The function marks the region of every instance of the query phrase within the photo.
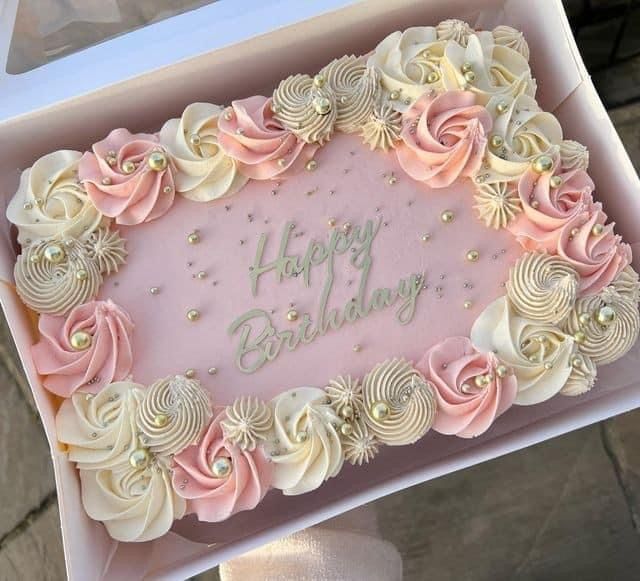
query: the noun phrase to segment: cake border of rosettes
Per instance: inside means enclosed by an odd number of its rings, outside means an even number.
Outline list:
[[[187,106],[180,119],[169,119],[157,134],[133,134],[118,128],[85,153],[61,150],[42,157],[22,175],[20,187],[6,211],[22,249],[15,266],[16,291],[25,304],[39,314],[40,339],[31,351],[45,388],[64,399],[56,416],[57,437],[81,475],[83,505],[90,518],[103,522],[111,537],[123,542],[149,541],[169,532],[175,520],[191,512],[205,522],[217,522],[258,505],[268,490],[276,488],[289,495],[310,492],[339,473],[345,461],[358,466],[373,460],[381,445],[409,445],[431,430],[467,438],[481,435],[513,404],[532,405],[558,395],[580,395],[594,386],[598,366],[624,356],[638,337],[640,288],[628,247],[615,235],[600,204],[593,200],[586,147],[563,138],[559,122],[537,105],[527,43],[520,32],[508,26],[477,32],[460,20],[446,20],[434,27],[415,27],[386,36],[370,55],[337,58],[314,76],[298,74],[281,81],[271,97],[249,97],[225,107],[200,102]],[[249,179],[278,180],[319,167],[314,154],[335,132],[358,133],[371,149],[394,150],[405,173],[437,190],[465,178],[475,182],[474,210],[488,228],[508,228],[525,249],[508,276],[505,295],[484,308],[467,337],[451,337],[431,347],[417,364],[396,358],[380,363],[362,378],[336,377],[323,388],[301,387],[283,392],[268,403],[249,396],[215,409],[209,395],[192,374],[169,376],[147,387],[134,383],[130,374],[134,356],[129,339],[134,325],[126,311],[109,300],[94,300],[104,279],[126,262],[125,242],[111,225],[133,225],[159,218],[170,209],[176,193],[201,203],[236,194]]]

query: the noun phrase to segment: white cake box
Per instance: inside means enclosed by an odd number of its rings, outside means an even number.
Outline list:
[[[335,1],[222,1],[124,35],[23,74],[9,75],[0,71],[0,184],[5,206],[18,185],[20,171],[46,152],[63,148],[84,150],[114,127],[127,127],[133,131],[156,130],[167,118],[179,115],[186,104],[195,101],[227,103],[234,98],[268,92],[289,73],[314,71],[338,55],[369,52],[388,32],[416,25],[433,25],[447,18],[461,18],[477,29],[507,24],[523,31],[531,49],[531,66],[539,86],[537,97],[543,109],[557,114],[567,137],[587,144],[591,154],[590,173],[596,184],[596,195],[636,254],[636,270],[640,251],[640,181],[590,81],[571,34],[560,0],[371,0],[364,2]],[[486,435],[470,441],[434,435],[412,446],[396,449],[384,459],[384,471],[377,462],[356,470],[347,470],[313,493],[287,499],[286,510],[277,501],[278,494],[269,495],[258,509],[240,514],[204,534],[183,525],[179,530],[192,541],[173,533],[148,544],[119,544],[110,538],[101,524],[90,520],[82,510],[77,472],[56,443],[53,419],[59,402],[43,390],[28,351],[34,336],[34,325],[12,287],[15,254],[4,213],[0,221],[0,299],[15,339],[50,442],[56,478],[68,574],[71,579],[186,578],[252,548],[414,484],[487,460],[640,406],[640,347],[615,363],[602,368],[596,388],[581,398],[561,398],[533,407],[512,408]],[[0,55],[6,60],[18,0],[0,1]]]

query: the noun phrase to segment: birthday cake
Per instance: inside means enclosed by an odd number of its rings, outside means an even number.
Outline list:
[[[388,35],[369,55],[339,57],[314,74],[295,74],[279,83],[271,96],[250,96],[224,106],[195,102],[152,134],[116,129],[85,152],[61,150],[45,155],[25,171],[6,212],[21,246],[14,270],[16,291],[27,307],[38,315],[38,333],[31,354],[42,385],[58,402],[57,438],[78,470],[84,508],[116,541],[146,541],[162,536],[187,513],[204,522],[218,522],[257,506],[267,494],[308,494],[341,473],[374,461],[382,446],[409,446],[432,431],[461,438],[480,437],[513,405],[526,406],[565,396],[579,396],[596,386],[597,368],[626,354],[638,337],[640,285],[630,254],[595,196],[585,146],[566,138],[555,116],[539,108],[524,35],[508,26],[477,32],[461,21],[447,20],[434,27],[417,27]]]

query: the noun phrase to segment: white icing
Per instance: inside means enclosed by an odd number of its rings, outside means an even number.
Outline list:
[[[473,325],[470,336],[471,340],[477,348],[486,351],[494,351],[499,359],[508,367],[512,369],[518,381],[518,393],[514,403],[521,405],[530,405],[543,402],[557,394],[565,385],[571,373],[571,358],[575,348],[573,337],[564,333],[553,325],[531,321],[516,314],[507,297],[501,297],[489,305],[480,315]]]
[[[150,465],[142,470],[126,466],[115,471],[107,470],[80,470],[83,505],[90,518],[103,522],[110,536],[119,542],[140,542],[152,540],[167,533],[176,519],[182,518],[186,509],[186,501],[178,496],[172,488],[170,471],[165,461],[154,459]]]
[[[640,300],[640,280],[637,272],[629,265],[622,270],[612,282],[611,285],[618,294],[633,303],[638,303]]]
[[[88,470],[111,468],[128,464],[130,452],[138,447],[137,431],[135,418],[138,407],[144,396],[143,386],[126,381],[111,384],[96,395],[76,392],[70,399],[64,400],[56,416],[56,425],[57,439],[66,445],[69,460],[77,463],[78,468]]]
[[[575,352],[572,358],[572,371],[565,385],[560,392],[564,396],[576,396],[584,394],[592,388],[595,383],[597,376],[597,370],[596,366],[590,358],[579,352]]]
[[[522,255],[510,271],[510,277],[507,283],[507,294],[513,305],[520,315],[532,321],[552,323],[558,323],[566,317],[575,303],[578,289],[578,274],[570,265],[560,258],[542,253],[530,252]]]
[[[389,103],[383,103],[375,106],[370,116],[361,129],[361,135],[364,143],[368,145],[372,151],[376,149],[381,149],[386,152],[389,149],[400,139],[402,124],[402,114],[394,109]]]
[[[577,169],[587,170],[589,163],[589,153],[587,148],[578,142],[571,140],[563,140],[560,145],[561,166],[566,170],[579,170]]]
[[[282,490],[285,495],[295,495],[305,493],[317,488],[326,480],[337,475],[342,467],[344,458],[338,427],[342,422],[333,409],[327,402],[327,396],[323,389],[309,387],[301,387],[282,393],[271,401],[274,419],[273,436],[268,443],[269,450],[274,465],[273,486]]]
[[[509,48],[519,53],[527,60],[529,60],[530,52],[529,47],[526,41],[523,33],[516,29],[505,25],[500,25],[493,29],[492,34],[495,43]]]
[[[353,414],[358,414],[362,412],[363,408],[363,402],[362,387],[358,379],[353,379],[349,376],[340,376],[335,379],[330,380],[328,385],[324,388],[330,400],[332,406],[341,417],[345,417],[345,408],[351,408]]]
[[[86,247],[82,243],[72,239],[63,240],[42,241],[29,245],[17,259],[14,269],[14,275],[17,292],[24,303],[37,312],[55,315],[64,315],[74,307],[87,302],[96,296],[103,281],[102,275],[98,263],[89,257]],[[48,246],[56,246],[63,249],[64,257],[59,263],[52,263],[45,259],[45,253]]]
[[[81,239],[87,236],[103,222],[108,225],[109,220],[103,217],[90,200],[83,186],[79,183],[77,174],[78,164],[82,154],[75,151],[61,150],[46,155],[35,162],[33,166],[22,173],[19,188],[7,207],[7,219],[18,227],[18,242],[24,246],[32,242],[44,239],[69,237]]]
[[[103,275],[109,275],[112,273],[118,272],[119,266],[125,264],[128,253],[125,247],[125,240],[121,238],[117,230],[110,230],[107,228],[98,228],[89,235],[84,244],[89,258],[95,261]]]
[[[384,444],[392,446],[411,444],[421,438],[429,429],[433,423],[437,407],[433,387],[411,364],[403,359],[392,359],[376,366],[365,377],[363,381],[364,409],[364,418],[370,431]],[[372,408],[381,401],[388,407],[389,413],[385,418],[376,418]]]
[[[145,396],[138,410],[137,423],[142,435],[142,441],[153,453],[176,454],[188,446],[195,443],[212,416],[211,406],[208,394],[197,381],[178,375],[168,377],[157,381],[146,390]]]
[[[477,191],[474,197],[475,201],[474,208],[477,210],[479,218],[484,222],[487,227],[498,229],[504,228],[522,209],[517,189],[513,185],[506,181],[496,181],[492,183],[482,183],[477,186]]]
[[[474,32],[472,28],[465,22],[457,19],[449,19],[441,22],[436,26],[436,30],[438,39],[446,41],[451,40],[463,46],[467,46],[469,38]]]
[[[272,426],[273,422],[272,412],[268,405],[254,397],[243,397],[236,398],[232,405],[226,407],[226,418],[220,422],[226,439],[245,450],[253,451],[259,443],[265,441]]]
[[[235,160],[225,154],[218,144],[218,118],[223,112],[223,108],[216,105],[205,103],[193,103],[186,107],[180,119],[172,119],[166,122],[159,133],[160,141],[171,155],[177,170],[175,177],[176,190],[188,199],[203,202],[234,194],[248,181],[239,171]]]
[[[360,465],[369,463],[378,453],[379,448],[379,444],[376,438],[370,431],[364,421],[362,419],[351,422],[352,430],[348,436],[343,436],[343,446],[345,459],[353,465]]]

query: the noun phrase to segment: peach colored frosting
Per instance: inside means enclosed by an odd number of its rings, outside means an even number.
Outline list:
[[[42,314],[39,320],[40,341],[32,347],[32,354],[37,371],[45,377],[43,384],[48,390],[62,397],[69,397],[78,389],[88,392],[96,393],[111,382],[125,379],[131,371],[133,359],[131,337],[134,325],[129,315],[111,300],[89,302],[74,308],[66,318]],[[75,350],[71,343],[71,336],[80,331],[87,333],[91,336],[90,346],[83,350]]]
[[[187,510],[196,514],[200,521],[215,522],[224,520],[238,512],[254,508],[262,499],[270,487],[272,470],[260,447],[253,451],[243,450],[225,439],[221,423],[227,416],[223,410],[214,419],[198,444],[190,446],[174,457],[173,485],[178,495],[187,500]],[[212,464],[219,458],[228,458],[231,462],[231,469],[226,477],[215,477],[212,471]]]
[[[591,295],[597,293],[612,282],[621,271],[631,263],[631,250],[628,244],[622,242],[621,237],[613,233],[614,223],[604,225],[607,218],[602,210],[602,206],[599,202],[594,204],[590,210],[582,212],[566,224],[559,236],[557,248],[557,254],[571,265],[580,274],[579,285],[579,294],[584,295]],[[593,229],[596,224],[604,226],[602,234],[594,234]]]
[[[285,128],[274,116],[272,109],[272,99],[261,96],[256,96],[234,102],[219,119],[219,142],[227,154],[236,160],[242,173],[253,179],[267,179],[288,177],[304,169],[305,164],[312,158],[318,148],[318,144],[307,144]]]
[[[559,188],[551,187],[551,179],[554,173],[550,172],[541,175],[529,168],[522,176],[518,184],[518,191],[523,212],[507,226],[526,250],[540,250],[555,251],[563,227],[579,213],[590,208],[593,204],[592,193],[595,185],[585,171],[578,169],[556,174],[563,180]],[[555,169],[559,171],[559,163],[556,159]]]
[[[79,178],[84,184],[91,201],[104,215],[114,218],[118,224],[134,225],[153,220],[163,215],[173,204],[175,193],[173,164],[167,152],[162,148],[156,135],[144,134],[131,134],[127,129],[115,129],[103,140],[93,145],[93,152],[85,152],[79,164]],[[153,170],[148,161],[152,153],[160,153],[166,156],[167,162],[165,169]]]
[[[477,351],[467,337],[451,337],[432,347],[416,366],[434,386],[438,404],[438,411],[433,426],[434,430],[443,434],[468,438],[478,436],[487,430],[498,416],[507,410],[513,403],[517,393],[517,380],[512,373],[500,378],[495,369],[501,364],[493,353]],[[478,387],[475,381],[479,377],[491,377],[485,385]]]
[[[472,92],[450,91],[434,98],[428,94],[422,96],[404,115],[405,124],[401,136],[402,140],[397,149],[398,160],[403,169],[413,178],[435,188],[447,187],[459,178],[473,176],[480,168],[487,141],[486,137],[492,126],[491,116],[484,107],[475,104],[476,99]]]

